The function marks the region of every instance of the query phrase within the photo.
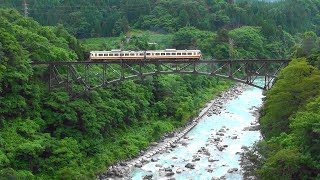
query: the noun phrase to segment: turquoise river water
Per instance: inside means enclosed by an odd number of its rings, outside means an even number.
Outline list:
[[[244,128],[249,126],[256,121],[256,117],[252,114],[253,110],[261,106],[263,97],[262,90],[250,87],[246,87],[243,93],[228,102],[224,106],[224,110],[218,115],[204,116],[194,128],[186,135],[190,139],[182,139],[188,142],[184,146],[180,144],[171,151],[153,156],[159,159],[157,162],[151,162],[145,165],[141,168],[134,168],[129,177],[135,180],[140,180],[145,176],[151,174],[153,175],[152,179],[167,179],[174,178],[178,180],[184,180],[188,179],[197,180],[209,180],[213,177],[218,178],[223,176],[227,179],[242,179],[240,164],[240,157],[239,152],[242,151],[241,146],[249,146],[262,137],[259,131],[243,131]],[[218,136],[216,134],[221,128],[225,128],[224,136],[220,136],[222,141],[218,143],[227,146],[223,151],[219,151],[214,143],[212,143],[212,139]],[[174,175],[168,177],[164,174],[164,168],[171,168]],[[201,154],[198,150],[202,147],[205,148],[210,154],[209,156]],[[195,166],[193,170],[185,167],[186,163],[193,163]],[[239,170],[231,173],[227,171],[233,168],[238,168]],[[200,160],[192,162],[194,156],[200,157]],[[209,157],[215,160],[214,162],[208,162]],[[177,170],[182,172],[177,174]],[[231,138],[233,137],[237,137],[237,139]]]

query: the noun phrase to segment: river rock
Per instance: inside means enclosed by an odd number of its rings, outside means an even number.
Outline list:
[[[175,173],[171,171],[169,172],[168,173],[167,171],[166,176],[173,176]]]
[[[157,146],[159,144],[157,142],[154,142],[150,143],[150,146]]]
[[[249,126],[244,128],[243,131],[258,131],[260,128],[260,126],[258,125],[254,126]]]
[[[143,166],[141,163],[137,163],[136,162],[135,167],[140,168]]]
[[[232,168],[227,171],[228,173],[232,173],[238,171],[238,168]]]
[[[177,146],[177,145],[173,143],[170,145],[172,148],[176,148]]]
[[[127,163],[125,162],[120,162],[120,166],[127,166]]]
[[[155,167],[157,167],[161,168],[163,166],[160,164],[156,164]]]
[[[208,160],[208,162],[213,162],[218,161],[220,160],[214,159],[211,157],[209,157]]]
[[[168,167],[168,168],[163,169],[167,172],[172,172],[172,169]]]
[[[225,175],[224,175],[220,177],[219,180],[225,180],[226,179]]]
[[[178,168],[176,171],[176,173],[180,174],[181,172],[182,174],[182,169]]]
[[[151,160],[151,162],[157,162],[159,159],[155,157],[154,156]]]
[[[200,157],[197,157],[193,158],[192,162],[199,161],[200,161]]]
[[[146,158],[142,158],[141,162],[144,163],[149,163],[150,161],[150,160]]]
[[[216,146],[219,151],[223,151],[224,149],[224,147],[220,145],[218,145]]]
[[[176,179],[172,177],[168,179],[166,180],[176,180]]]
[[[216,177],[214,176],[210,179],[213,180],[219,180],[219,177]]]
[[[231,135],[231,139],[237,139],[239,137],[236,135],[232,136]]]
[[[152,180],[153,175],[151,174],[149,175],[147,175],[143,177],[143,180]]]
[[[189,163],[186,165],[185,166],[185,167],[191,169],[195,169],[195,164]]]
[[[212,173],[214,169],[213,168],[209,168],[208,167],[207,172]]]

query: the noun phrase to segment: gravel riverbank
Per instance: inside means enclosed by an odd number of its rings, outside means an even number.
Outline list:
[[[173,148],[177,147],[177,144],[184,145],[190,138],[185,136],[188,132],[194,128],[202,117],[207,116],[211,116],[215,114],[220,114],[224,109],[224,105],[229,101],[236,97],[243,92],[245,85],[241,84],[237,84],[237,85],[224,92],[220,94],[213,100],[206,104],[205,108],[202,109],[197,117],[186,125],[186,126],[175,131],[171,133],[166,134],[157,142],[151,143],[149,148],[145,151],[140,151],[139,157],[127,161],[123,161],[109,167],[107,172],[96,178],[102,180],[109,179],[113,179],[117,180],[124,179],[128,179],[128,175],[131,170],[135,167],[140,168],[144,165],[150,162],[157,162],[158,160],[154,155],[172,151]],[[167,169],[166,175],[174,172]],[[187,168],[193,169],[191,162]],[[152,179],[152,175],[151,177],[146,176],[144,179]],[[220,149],[223,150],[223,144],[221,147],[219,146]],[[223,134],[223,130],[220,133],[221,136]],[[198,159],[195,157],[195,161]],[[213,158],[211,161],[215,161]]]

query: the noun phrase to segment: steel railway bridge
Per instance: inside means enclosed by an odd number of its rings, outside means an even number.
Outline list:
[[[166,59],[150,60],[147,59],[143,60],[117,60],[95,61],[60,62],[32,62],[33,68],[47,68],[47,78],[49,91],[58,90],[66,90],[71,96],[76,97],[86,92],[102,87],[120,82],[125,80],[129,80],[149,76],[165,74],[186,74],[212,76],[227,79],[246,84],[265,90],[269,90],[272,86],[278,72],[288,64],[291,60],[283,59],[264,59],[232,60],[205,60],[183,59],[176,60],[172,59]],[[263,79],[263,86],[261,83],[257,84],[257,79]]]

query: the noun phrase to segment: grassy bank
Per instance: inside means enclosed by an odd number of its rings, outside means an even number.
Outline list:
[[[118,37],[111,37],[91,38],[78,40],[85,46],[83,47],[87,50],[85,51],[98,50],[102,50],[121,49],[123,42],[120,41],[130,41],[131,38],[136,38],[136,37],[143,40],[147,43],[155,44],[154,45],[154,47],[158,49],[166,49],[171,47],[172,46],[172,42],[173,34],[163,34],[150,31],[135,30],[131,30],[131,31],[126,34],[128,35],[122,35]]]

